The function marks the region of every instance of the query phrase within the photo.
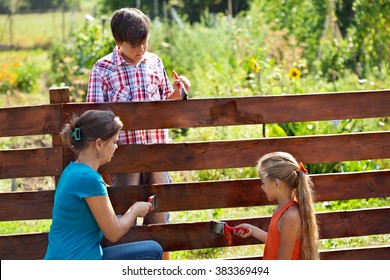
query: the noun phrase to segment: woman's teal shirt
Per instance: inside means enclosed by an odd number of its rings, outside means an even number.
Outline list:
[[[52,216],[52,222],[49,234],[49,242],[45,257],[45,259],[54,259],[58,260],[65,259],[72,259],[76,260],[87,259],[102,259],[102,248],[100,242],[103,236],[103,234],[95,220],[85,200],[86,197],[99,196],[104,196],[108,195],[106,186],[100,174],[87,165],[80,163],[71,162],[64,170],[59,180],[55,195]]]

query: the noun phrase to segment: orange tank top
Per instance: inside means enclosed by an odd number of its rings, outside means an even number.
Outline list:
[[[280,218],[289,207],[294,205],[298,206],[297,202],[289,202],[282,208],[272,215],[265,245],[263,259],[266,260],[278,260],[278,254],[280,242],[280,233],[278,229],[278,222]],[[301,260],[300,251],[301,251],[300,240],[296,240],[294,248],[292,255],[291,260]]]

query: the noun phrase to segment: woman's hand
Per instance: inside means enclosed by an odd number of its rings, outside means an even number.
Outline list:
[[[130,211],[133,212],[136,217],[144,217],[149,213],[152,208],[152,204],[148,202],[138,201],[131,206]]]

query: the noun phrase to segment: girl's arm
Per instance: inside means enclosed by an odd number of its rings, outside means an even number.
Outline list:
[[[267,237],[267,232],[255,226],[248,224],[241,224],[236,227],[240,227],[248,229],[249,232],[247,233],[242,232],[244,231],[233,231],[234,234],[239,236],[243,238],[247,238],[251,236],[263,242],[265,242]]]
[[[301,235],[301,220],[298,207],[290,207],[280,218],[278,222],[278,229],[281,235],[280,238],[280,244],[278,254],[278,259],[283,260],[291,260],[291,259],[296,241],[300,239]]]
[[[86,201],[96,221],[103,233],[106,238],[112,242],[118,241],[124,234],[128,232],[130,228],[134,225],[137,217],[144,217],[149,211],[151,204],[147,202],[137,202],[132,205],[123,216],[118,217],[115,213],[110,200],[108,196],[94,196],[85,198]]]

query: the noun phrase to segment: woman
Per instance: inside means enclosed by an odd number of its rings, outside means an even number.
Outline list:
[[[55,195],[52,217],[52,223],[49,234],[49,242],[45,259],[132,259],[136,260],[149,259],[162,259],[162,248],[156,241],[135,242],[102,248],[100,241],[104,235],[109,241],[116,242],[135,224],[137,217],[144,217],[151,208],[151,204],[147,202],[135,202],[120,218],[116,215],[108,195],[106,185],[97,170],[102,165],[111,161],[112,156],[117,148],[117,143],[119,132],[123,126],[119,118],[109,111],[90,110],[84,113],[79,117],[74,116],[70,122],[66,124],[61,132],[61,138],[63,142],[69,145],[78,157],[76,161],[69,164],[64,170],[59,180]]]

